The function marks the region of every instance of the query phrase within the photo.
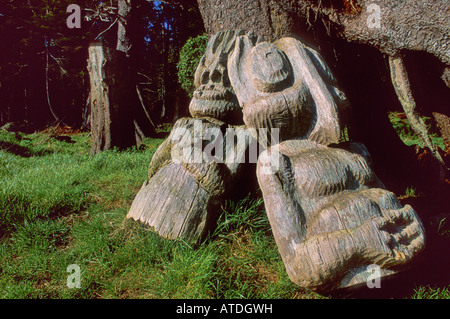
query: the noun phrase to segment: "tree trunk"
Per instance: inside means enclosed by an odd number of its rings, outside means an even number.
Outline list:
[[[91,90],[90,96],[91,110],[91,131],[93,140],[93,144],[91,150],[91,154],[96,154],[104,150],[108,150],[114,147],[121,149],[136,145],[134,118],[134,104],[133,97],[137,94],[130,88],[129,75],[125,54],[111,49],[100,43],[92,43],[89,48],[89,53],[88,68],[90,76]]]
[[[291,6],[284,0],[280,1],[264,0],[256,1],[246,0],[242,1],[230,0],[220,1],[222,0],[198,0],[199,8],[203,19],[206,32],[211,35],[219,31],[241,29],[245,31],[252,31],[256,34],[262,36],[267,40],[272,40],[289,34],[292,29],[292,17]]]
[[[102,43],[93,43],[89,48],[89,54],[88,67],[90,76],[91,88],[90,102],[91,106],[91,129],[93,141],[91,155],[115,147],[123,149],[136,145],[137,138],[135,121],[137,108],[139,102],[136,90],[136,66],[134,62],[133,45],[137,40],[133,35],[135,28],[135,17],[132,13],[132,9],[135,4],[128,0],[120,0],[118,4],[118,15],[117,42],[116,48],[113,49]]]
[[[111,117],[109,89],[104,80],[105,73],[104,68],[107,61],[105,53],[105,49],[101,43],[94,43],[89,46],[88,70],[90,77],[90,98],[91,110],[90,123],[93,144],[91,150],[92,155],[96,154],[104,150],[111,148],[111,132],[110,128],[111,124]]]

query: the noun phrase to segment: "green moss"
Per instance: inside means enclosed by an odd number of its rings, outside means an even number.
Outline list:
[[[184,90],[188,93],[189,97],[192,97],[194,90],[195,90],[194,79],[195,72],[200,61],[206,49],[208,38],[206,35],[201,35],[193,38],[189,38],[182,48],[180,52],[180,57],[179,61],[177,65],[178,74],[178,78],[179,82]]]

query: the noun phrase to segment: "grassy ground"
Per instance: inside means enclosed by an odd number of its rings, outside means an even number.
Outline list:
[[[49,133],[25,134],[0,131],[0,298],[253,298],[330,298],[307,290],[300,289],[289,281],[270,230],[261,199],[249,197],[237,202],[228,202],[223,205],[218,228],[204,244],[192,247],[182,241],[163,240],[150,230],[125,218],[131,202],[145,179],[150,158],[163,139],[148,139],[137,149],[126,151],[107,151],[95,156],[89,156],[90,141],[87,133],[79,133],[64,137],[54,137]],[[421,285],[409,289],[404,298],[450,298],[448,287]],[[70,289],[67,284],[68,265],[77,264],[81,271],[81,287]],[[439,236],[449,238],[445,220],[433,226]]]

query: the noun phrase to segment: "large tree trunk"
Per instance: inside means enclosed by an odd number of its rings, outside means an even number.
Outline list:
[[[445,64],[450,64],[450,53],[448,49],[450,42],[448,35],[450,28],[449,16],[450,10],[447,1],[437,0],[415,1],[411,0],[405,1],[380,0],[375,2],[371,0],[325,0],[321,1],[305,0],[295,2],[288,0],[261,0],[257,1],[213,0],[198,0],[206,31],[211,34],[221,30],[238,28],[264,35],[270,39],[294,33],[304,36],[306,32],[311,34],[317,31],[317,23],[324,24],[330,33],[334,29],[339,31],[338,36],[352,42],[365,43],[375,47],[384,53],[391,55],[396,55],[402,50],[425,51],[437,57]]]

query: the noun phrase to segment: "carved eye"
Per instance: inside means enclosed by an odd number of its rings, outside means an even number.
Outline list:
[[[291,66],[285,54],[273,44],[266,42],[262,42],[253,48],[251,54],[249,63],[251,79],[257,90],[269,93],[278,91],[287,87],[291,79]]]
[[[205,59],[206,61],[205,54],[201,59],[194,75],[194,82],[195,88],[198,88],[202,83],[202,75],[204,70],[206,69],[205,64]]]

